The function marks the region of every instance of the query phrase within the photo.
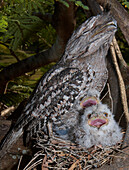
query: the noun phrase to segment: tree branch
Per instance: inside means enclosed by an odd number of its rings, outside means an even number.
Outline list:
[[[115,38],[113,41],[113,43],[116,53],[118,62],[121,73],[123,78],[126,92],[127,96],[127,101],[128,107],[129,109],[129,67],[125,61],[124,60],[122,56],[122,54],[119,47],[117,42]]]
[[[55,43],[52,48],[49,49],[45,51],[30,57],[21,61],[10,65],[3,69],[0,73],[0,93],[3,93],[5,89],[6,83],[11,80],[15,79],[15,78],[33,70],[49,63],[58,61],[60,57],[63,53],[65,48],[62,42],[63,40],[58,37]],[[61,44],[60,42],[61,40]]]
[[[129,118],[128,109],[127,100],[125,87],[123,79],[118,65],[116,57],[115,49],[113,43],[112,44],[110,48],[111,51],[113,55],[112,56],[113,63],[115,67],[117,73],[119,84],[121,96],[121,101],[123,106],[123,110],[126,117],[126,120],[129,124]]]

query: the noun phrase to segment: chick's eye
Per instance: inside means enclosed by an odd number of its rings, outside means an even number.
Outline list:
[[[83,97],[82,97],[78,100],[82,101]]]
[[[87,118],[88,117],[89,120],[91,118],[91,114],[88,114]]]
[[[108,113],[104,113],[105,116],[108,117]]]

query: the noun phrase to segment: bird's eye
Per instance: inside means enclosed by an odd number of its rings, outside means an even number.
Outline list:
[[[83,97],[82,97],[78,100],[82,101]]]
[[[88,114],[88,119],[92,118],[91,117],[91,114]]]
[[[105,116],[108,117],[108,113],[104,113]]]

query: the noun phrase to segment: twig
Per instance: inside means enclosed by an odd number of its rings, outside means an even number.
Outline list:
[[[117,54],[118,58],[120,62],[120,66],[125,67],[123,68],[127,67],[127,64],[123,58],[123,57],[118,44],[116,38],[114,36],[113,42],[115,50]]]
[[[68,170],[74,170],[76,168],[76,164],[80,163],[79,162],[79,160],[76,160],[76,162],[74,162]]]
[[[126,159],[122,156],[110,155],[110,157],[112,157],[115,158],[113,157],[117,158]]]
[[[49,136],[52,137],[53,135],[52,127],[52,123],[49,121],[48,120],[47,129],[48,127]]]
[[[113,114],[113,100],[111,94],[110,86],[108,82],[107,84],[109,93],[109,97],[111,101],[111,111]]]
[[[120,125],[121,120],[124,115],[124,112],[123,112],[120,117],[118,123]]]
[[[54,137],[55,136],[50,137],[49,141],[45,140],[45,138],[41,138],[39,135],[38,140],[39,141],[36,147],[42,150],[40,150],[26,167],[28,168],[24,169],[25,170],[30,170],[30,168],[34,168],[35,167],[39,164],[41,165],[43,169],[50,169],[57,170],[61,169],[64,170],[71,169],[69,170],[76,169],[80,169],[78,170],[84,169],[88,170],[94,167],[99,167],[108,162],[112,159],[112,156],[111,156],[115,150],[115,148],[119,148],[120,146],[118,145],[111,148],[112,147],[107,147],[105,148],[97,146],[97,148],[92,147],[94,148],[87,149],[76,145],[67,140],[67,141],[61,139]],[[39,156],[40,155],[44,156],[43,157],[42,160]],[[50,166],[49,164],[50,162]]]
[[[19,170],[20,166],[23,156],[24,155],[21,155],[18,165],[17,170]]]
[[[23,170],[26,170],[29,165],[39,156],[42,155],[41,153],[39,154],[35,154],[37,155],[33,158],[32,159],[26,166]]]
[[[10,107],[9,107],[1,111],[1,116],[7,116],[8,115],[16,109],[16,107],[12,106]]]
[[[48,44],[48,48],[49,47],[53,46],[48,42],[47,41],[47,40],[39,35],[38,36],[47,46]]]
[[[109,92],[108,90],[101,99],[100,101],[101,101],[106,97]]]
[[[39,160],[31,165],[31,166],[24,170],[30,170],[38,165],[42,163],[43,159],[41,159]]]
[[[129,154],[121,150],[116,148],[112,148],[112,149],[120,152],[129,156]]]

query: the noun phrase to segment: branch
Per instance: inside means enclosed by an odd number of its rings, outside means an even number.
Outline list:
[[[128,13],[117,0],[95,0],[104,7],[108,4],[110,7],[110,11],[114,18],[116,19],[119,26],[125,38],[129,45],[129,15]]]
[[[127,101],[128,107],[129,109],[129,67],[123,58],[119,47],[117,42],[115,38],[114,37],[113,43],[116,53],[117,57],[120,70],[124,81],[126,91],[127,97]]]
[[[15,79],[15,78],[33,70],[49,63],[58,61],[61,55],[63,54],[65,46],[64,48],[64,45],[62,43],[63,40],[59,39],[59,37],[58,37],[55,43],[52,48],[49,49],[45,51],[30,57],[19,62],[12,64],[8,66],[0,72],[0,92],[3,93],[5,88],[6,83],[11,80]],[[63,45],[60,45],[61,44]]]
[[[15,107],[13,106],[10,107],[5,109],[1,111],[1,116],[9,116],[11,113],[12,112],[15,110]]]
[[[129,118],[128,109],[127,100],[125,87],[124,83],[120,70],[117,62],[116,55],[113,43],[112,44],[110,48],[112,55],[113,53],[112,57],[113,63],[115,67],[118,78],[120,90],[121,96],[121,101],[123,106],[123,110],[126,117],[127,122],[129,123]]]

